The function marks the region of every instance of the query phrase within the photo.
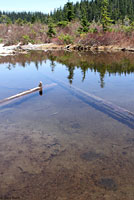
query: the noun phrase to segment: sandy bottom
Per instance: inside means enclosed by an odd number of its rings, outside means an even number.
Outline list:
[[[110,200],[134,200],[134,131],[126,126],[92,108],[63,89],[58,87],[53,90],[51,90],[45,95],[41,97],[35,94],[28,97],[24,97],[23,100],[18,101],[0,110],[0,200],[14,199],[21,200]]]

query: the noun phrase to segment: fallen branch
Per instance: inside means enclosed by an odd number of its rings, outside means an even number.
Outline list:
[[[16,99],[29,94],[39,91],[41,95],[44,88],[45,89],[50,88],[57,85],[56,83],[48,84],[47,84],[43,86],[42,83],[43,82],[40,82],[38,87],[31,89],[28,90],[15,95],[4,99],[0,101],[0,105],[4,103],[9,102],[12,100]]]

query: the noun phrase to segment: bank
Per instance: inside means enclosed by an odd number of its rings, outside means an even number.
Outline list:
[[[58,45],[53,43],[37,44],[32,44],[30,43],[26,45],[22,45],[21,43],[16,44],[18,45],[5,46],[4,44],[0,44],[0,56],[14,55],[20,53],[27,53],[28,51],[35,50],[40,50],[45,51],[52,50],[50,51],[59,50],[76,51],[83,51],[100,52],[114,52],[123,51],[134,52],[134,47],[124,47],[116,45],[109,45],[99,46],[95,45],[91,46],[81,45],[76,44],[72,45],[73,44],[65,45]]]

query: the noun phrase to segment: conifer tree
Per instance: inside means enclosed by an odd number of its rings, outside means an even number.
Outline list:
[[[89,24],[87,18],[85,9],[83,7],[81,14],[81,22],[80,20],[81,24],[81,27],[79,27],[78,32],[81,33],[87,33],[89,29]]]
[[[134,19],[134,0],[81,0],[75,4],[71,3],[73,2],[67,2],[63,8],[56,9],[50,14],[46,14],[39,12],[10,12],[0,11],[0,17],[2,17],[0,23],[7,23],[7,24],[12,22],[13,23],[19,18],[23,20],[26,19],[27,22],[36,23],[39,18],[41,23],[47,23],[47,20],[50,15],[55,23],[56,23],[60,21],[69,21],[69,22],[76,18],[82,21],[81,16],[82,11],[83,13],[83,9],[85,9],[86,15],[88,21],[91,22],[94,20],[96,22],[100,21],[101,18],[104,32],[108,27],[108,26],[111,22],[110,17],[115,23],[121,19],[122,23],[127,15],[130,20],[130,24]],[[3,15],[8,17],[12,20],[4,20],[6,19],[1,16]]]
[[[55,31],[53,22],[51,18],[50,17],[48,24],[48,30],[47,35],[50,37],[52,37],[56,35],[56,31]]]
[[[67,8],[67,19],[69,22],[73,20],[74,18],[74,10],[73,3],[71,2],[67,2],[66,6]]]
[[[101,13],[101,22],[103,27],[103,31],[107,31],[109,26],[110,25],[112,21],[109,16],[108,7],[108,0],[102,0]]]
[[[86,11],[83,7],[82,14],[81,22],[82,28],[82,32],[86,32],[84,33],[88,32],[89,28],[89,25],[86,14]]]

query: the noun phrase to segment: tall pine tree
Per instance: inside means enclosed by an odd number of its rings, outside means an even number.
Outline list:
[[[74,10],[73,3],[71,2],[67,2],[66,6],[67,8],[67,19],[69,22],[73,20],[74,18]]]
[[[110,25],[112,21],[109,16],[108,7],[109,3],[108,5],[108,0],[102,0],[101,13],[101,22],[103,27],[103,31],[107,31],[109,26]]]

